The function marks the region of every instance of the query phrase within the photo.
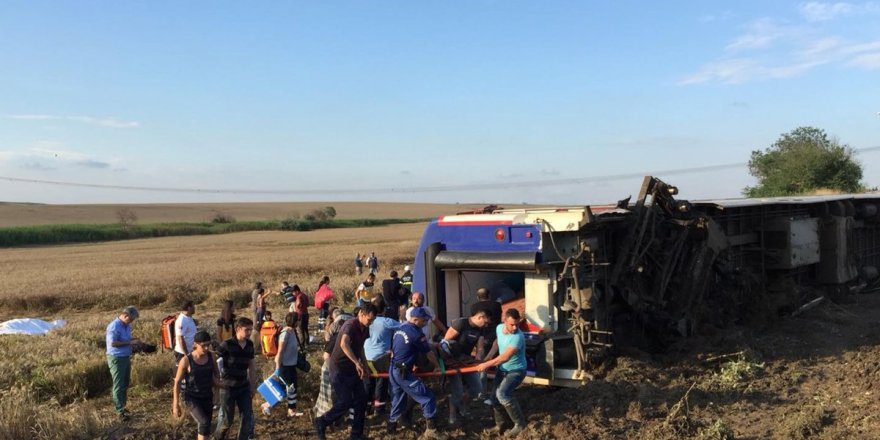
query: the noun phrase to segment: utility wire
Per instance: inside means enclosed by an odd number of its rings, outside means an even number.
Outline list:
[[[176,193],[266,195],[319,195],[352,194],[392,194],[447,192],[462,192],[479,190],[530,187],[530,188],[556,186],[603,181],[611,181],[638,178],[648,175],[665,176],[706,172],[745,167],[748,163],[732,163],[663,170],[570,178],[499,182],[495,183],[476,183],[449,185],[410,187],[394,187],[363,189],[310,189],[294,190],[226,189],[162,187],[121,185],[59,181],[0,176],[1,181],[69,187],[92,188],[129,191]],[[852,150],[856,152],[867,152],[880,150],[880,146]]]

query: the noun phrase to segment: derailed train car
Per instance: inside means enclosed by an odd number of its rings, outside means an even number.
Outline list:
[[[877,280],[880,260],[880,194],[695,201],[676,200],[677,189],[653,177],[646,177],[636,201],[623,200],[614,205],[525,209],[493,209],[438,218],[427,226],[415,259],[413,290],[425,292],[428,301],[444,321],[467,315],[478,288],[486,286],[505,307],[517,307],[524,313],[530,383],[577,386],[589,378],[591,369],[617,347],[635,346],[653,351],[679,338],[694,334],[706,326],[721,326],[787,314],[817,297],[842,295],[866,289]]]

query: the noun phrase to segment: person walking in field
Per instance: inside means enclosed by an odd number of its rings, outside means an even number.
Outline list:
[[[492,367],[498,366],[494,378],[491,399],[496,432],[501,433],[505,422],[504,413],[514,422],[514,427],[505,433],[506,438],[516,436],[526,428],[526,419],[520,406],[514,395],[514,391],[523,381],[526,375],[525,338],[519,327],[521,316],[518,310],[512,307],[504,312],[503,322],[496,327],[496,340],[499,356],[478,365],[478,370],[482,372]]]
[[[324,332],[324,341],[323,362],[321,370],[321,381],[318,396],[315,401],[314,414],[317,417],[322,415],[328,411],[333,406],[332,393],[332,386],[330,380],[329,364],[328,361],[335,345],[337,335],[342,323],[354,317],[346,313],[340,308],[332,308],[331,315],[333,320],[332,324],[327,326],[327,331]]]
[[[174,324],[175,334],[174,361],[175,369],[181,359],[187,355],[193,350],[194,338],[197,331],[196,325],[192,316],[196,310],[193,301],[188,300],[183,303],[177,318]]]
[[[235,410],[237,406],[241,417],[237,440],[248,440],[254,437],[254,421],[252,401],[256,390],[256,372],[254,343],[250,340],[254,329],[254,322],[247,318],[241,317],[236,320],[234,337],[223,342],[218,349],[218,355],[222,360],[219,365],[221,378],[220,391],[220,407],[215,438],[219,440],[224,440],[233,422]]]
[[[329,288],[330,278],[325,275],[320,281],[317,289],[315,293],[315,306],[318,310],[319,315],[318,318],[318,329],[320,333],[324,330],[329,311],[330,303],[334,296],[334,292]]]
[[[361,275],[363,271],[364,263],[364,262],[363,258],[360,253],[357,253],[355,258],[354,259],[354,263],[356,275]]]
[[[185,405],[197,424],[197,440],[206,440],[211,433],[211,424],[213,412],[213,388],[220,385],[218,366],[210,350],[211,342],[211,336],[205,331],[200,331],[194,335],[194,344],[191,352],[179,361],[174,381],[172,407],[172,413],[174,417],[181,417],[180,401],[181,385],[185,379],[187,385],[184,394]]]
[[[122,310],[121,314],[106,327],[106,348],[107,360],[113,382],[112,395],[117,415],[123,421],[129,420],[130,416],[126,408],[127,400],[127,391],[130,381],[132,347],[139,344],[139,340],[131,336],[131,323],[139,317],[138,310],[133,306],[127,306]]]
[[[275,357],[275,364],[276,368],[274,374],[282,379],[286,385],[287,406],[288,408],[287,413],[288,417],[299,417],[305,413],[297,410],[297,392],[298,386],[297,367],[297,363],[299,355],[300,345],[296,331],[298,316],[296,312],[289,312],[285,318],[285,325],[279,337],[278,353]]]
[[[290,307],[290,311],[298,313],[298,332],[299,340],[304,347],[311,342],[308,329],[309,321],[309,315],[308,311],[309,301],[308,295],[303,292],[297,284],[292,285],[293,298],[293,302]]]
[[[378,274],[380,265],[378,257],[374,254],[376,253],[372,251],[370,256],[367,260],[367,265],[371,274]]]
[[[216,341],[217,345],[234,336],[234,328],[236,316],[234,313],[234,304],[232,300],[225,300],[221,314],[216,323],[217,328],[216,333]]]
[[[252,299],[253,323],[257,329],[261,328],[265,310],[265,301],[266,291],[261,281],[257,281],[252,292]],[[259,333],[254,331],[254,339],[253,343],[258,346],[259,344]]]
[[[369,336],[369,328],[376,316],[376,309],[371,303],[367,303],[359,310],[356,318],[345,322],[336,338],[336,343],[328,360],[331,384],[333,391],[333,407],[321,416],[314,418],[314,424],[319,440],[324,440],[327,427],[348,412],[350,407],[354,409],[354,416],[351,427],[350,438],[358,439],[363,437],[366,402],[366,396],[363,380],[368,373],[365,363],[364,343]]]

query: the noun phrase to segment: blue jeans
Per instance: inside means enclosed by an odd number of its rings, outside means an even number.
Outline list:
[[[470,398],[476,398],[482,391],[482,382],[479,373],[474,372],[470,373],[449,376],[449,380],[451,388],[451,393],[450,404],[458,408],[461,408],[464,402],[462,401],[464,389],[466,385]]]
[[[423,414],[426,419],[435,417],[437,410],[436,400],[432,392],[423,382],[410,371],[406,372],[402,377],[398,372],[398,369],[391,366],[389,376],[391,387],[392,408],[388,419],[393,422],[398,421],[405,411],[407,404],[407,395],[422,406]]]
[[[252,403],[252,397],[250,385],[227,389],[221,388],[219,397],[220,407],[217,420],[216,439],[224,439],[233,422],[235,407],[237,406],[241,416],[241,420],[237,440],[248,440],[254,438],[254,419]]]
[[[526,370],[519,370],[504,372],[499,369],[496,372],[493,383],[493,391],[491,397],[492,406],[496,406],[500,405],[506,407],[517,404],[517,402],[513,394],[515,389],[522,383],[526,375]]]
[[[354,412],[354,418],[352,422],[350,436],[353,438],[362,437],[364,428],[366,407],[366,394],[363,382],[356,373],[330,373],[333,407],[320,417],[329,425],[333,423],[340,417],[349,413],[349,408],[353,408]]]

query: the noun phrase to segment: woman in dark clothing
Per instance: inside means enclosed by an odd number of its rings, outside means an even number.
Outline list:
[[[211,337],[206,331],[201,331],[195,334],[193,351],[179,362],[178,369],[174,380],[172,410],[172,414],[176,417],[180,417],[180,382],[186,379],[186,387],[184,393],[184,400],[187,408],[198,425],[198,440],[206,440],[211,433],[211,425],[213,405],[213,386],[220,386],[218,366],[209,350],[211,342]]]
[[[219,318],[216,323],[217,326],[216,339],[217,344],[221,343],[228,339],[232,338],[234,335],[234,327],[236,316],[234,313],[234,305],[232,300],[225,300],[224,303],[223,309]]]
[[[299,318],[298,329],[299,340],[303,346],[308,345],[309,341],[309,334],[308,330],[309,318],[308,308],[309,304],[309,298],[296,284],[292,287],[294,295],[294,301],[291,306],[290,311],[296,312]]]

